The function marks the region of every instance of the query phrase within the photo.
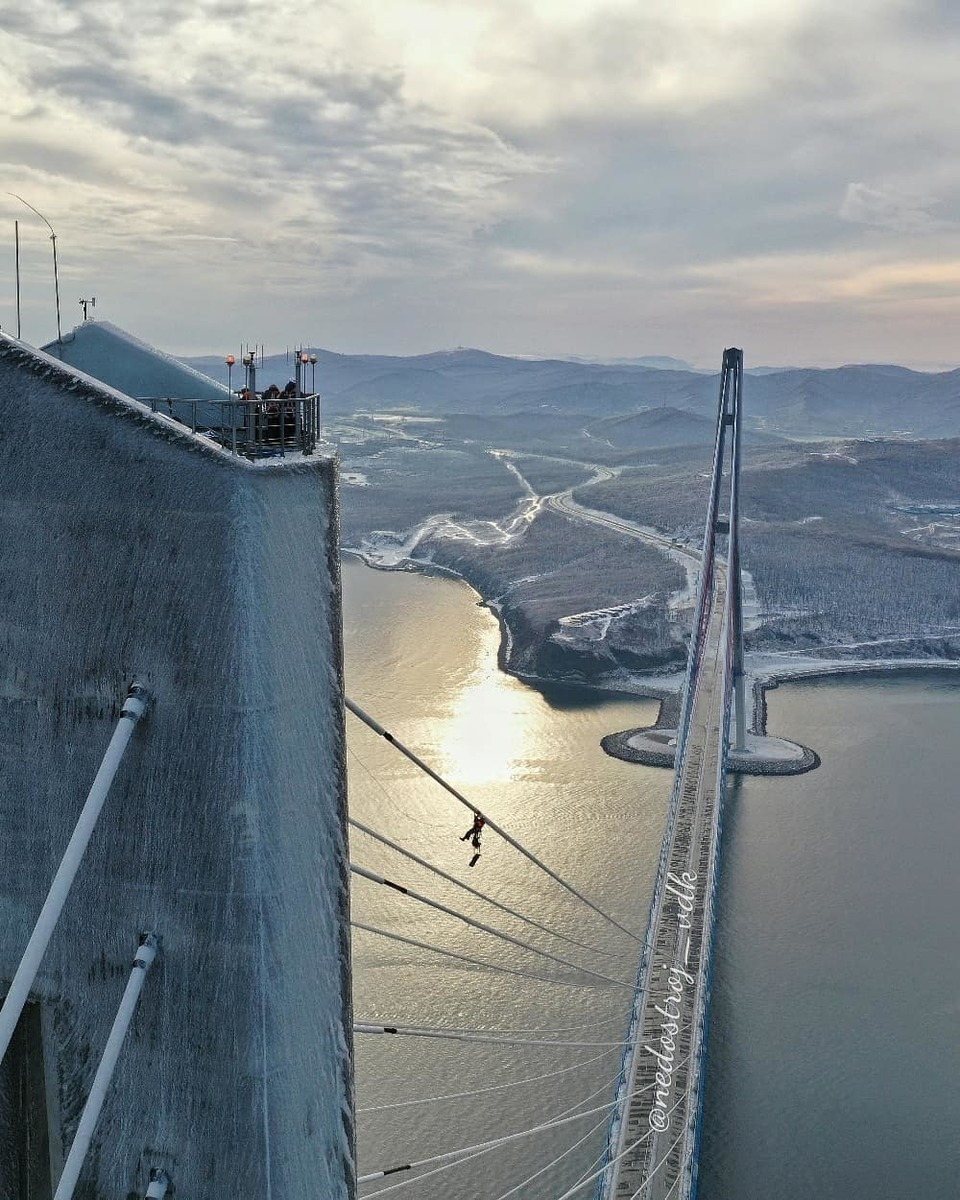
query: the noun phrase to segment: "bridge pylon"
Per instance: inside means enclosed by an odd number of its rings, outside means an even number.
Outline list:
[[[820,760],[814,751],[795,742],[767,736],[760,715],[758,727],[748,734],[749,723],[743,633],[743,576],[740,551],[740,500],[742,421],[743,351],[735,347],[723,351],[714,449],[703,538],[703,546],[688,658],[686,681],[681,692],[676,731],[659,724],[608,734],[601,743],[607,753],[631,762],[661,767],[679,767],[682,755],[671,748],[683,746],[694,694],[693,683],[702,665],[700,661],[713,603],[722,592],[724,616],[723,635],[724,675],[730,690],[721,723],[726,744],[727,768],[735,773],[793,775],[816,768]]]
[[[724,349],[721,379],[719,427],[717,445],[722,464],[726,434],[729,429],[729,515],[724,532],[728,534],[728,568],[733,662],[732,666],[734,697],[734,730],[733,747],[737,750],[745,750],[747,725],[743,644],[742,585],[739,539],[740,527],[739,502],[741,449],[741,401],[743,362],[743,350],[735,348]],[[717,471],[715,483],[719,487],[722,471]]]
[[[743,352],[737,348],[727,348],[723,353],[712,481],[704,537],[703,560],[706,586],[702,586],[697,620],[702,622],[705,602],[711,588],[718,535],[727,537],[727,564],[731,653],[731,671],[734,697],[733,748],[738,751],[745,750],[747,724],[744,669],[741,567],[739,541],[740,526],[739,503],[741,451],[741,407]],[[729,481],[726,513],[722,508],[722,493],[727,477]]]
[[[620,1084],[608,1135],[607,1152],[599,1183],[598,1200],[691,1200],[695,1199],[708,1033],[715,909],[719,872],[723,804],[731,740],[745,750],[746,720],[742,633],[742,595],[739,542],[742,350],[724,350],[711,480],[704,531],[702,563],[676,738],[674,781],[629,1025]],[[718,546],[718,539],[727,538],[725,562]],[[730,737],[734,705],[736,734]]]

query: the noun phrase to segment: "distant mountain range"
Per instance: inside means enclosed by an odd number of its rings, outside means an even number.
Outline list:
[[[441,568],[462,575],[496,608],[509,631],[503,660],[511,670],[543,678],[618,686],[631,672],[678,669],[686,653],[674,598],[683,595],[684,575],[661,551],[608,528],[571,519],[563,507],[544,501],[528,523],[530,492],[544,500],[571,492],[574,502],[694,545],[702,532],[717,407],[719,376],[643,364],[507,358],[468,349],[408,357],[348,356],[317,349],[316,381],[323,398],[324,427],[342,460],[341,543],[375,565]],[[744,378],[743,560],[755,588],[758,624],[748,634],[748,649],[827,657],[960,657],[960,371],[927,374],[885,364],[823,369],[770,370]],[[286,382],[293,365],[282,356],[266,360],[257,380]],[[204,358],[191,364],[223,379],[222,360]],[[598,632],[590,614],[616,612]]]
[[[616,362],[511,358],[467,348],[413,356],[344,355],[317,348],[316,384],[329,414],[355,412],[366,408],[448,417],[454,414],[506,417],[545,411],[590,423],[601,421],[613,420],[650,409],[675,410],[663,423],[689,427],[693,416],[713,423],[719,376],[692,371],[678,360],[662,359]],[[934,438],[960,435],[960,370],[929,374],[890,365],[864,365],[827,369],[765,369],[744,379],[744,405],[748,423],[754,430],[790,437],[844,436],[857,438],[895,435]],[[265,357],[257,381],[283,383],[293,375],[293,358],[279,355]],[[182,360],[211,377],[226,382],[226,369],[222,357],[207,356]],[[657,436],[658,444],[667,444],[672,436],[664,427]],[[233,384],[241,382],[239,368],[233,368]]]

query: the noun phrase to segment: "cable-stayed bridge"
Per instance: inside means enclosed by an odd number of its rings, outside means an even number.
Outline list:
[[[715,901],[719,866],[719,847],[731,708],[736,693],[736,741],[742,747],[745,731],[738,532],[742,351],[725,350],[703,561],[677,747],[674,785],[632,1015],[629,1046],[609,1140],[609,1162],[600,1193],[602,1199],[687,1200],[695,1191],[707,1035]],[[718,559],[717,540],[726,534],[729,542],[726,566]],[[729,450],[728,510],[720,513]]]
[[[740,406],[743,352],[732,348],[724,353],[703,555],[677,743],[675,777],[646,936],[642,950],[616,1097],[611,1106],[606,1150],[599,1168],[582,1176],[555,1200],[596,1192],[599,1200],[689,1200],[695,1193],[708,1023],[714,911],[719,868],[719,845],[731,717],[736,712],[734,742],[743,749],[746,736],[739,553]],[[349,709],[429,773],[468,808],[469,801],[443,781],[364,712],[348,701]],[[443,1031],[363,1025],[356,1032],[443,1037]],[[359,1177],[360,1184],[432,1163],[426,1160]],[[598,1112],[601,1107],[572,1116],[560,1113],[553,1127]],[[462,1148],[467,1157],[511,1139]],[[522,1137],[548,1127],[549,1123],[510,1136]],[[563,880],[557,880],[581,900],[587,899]],[[539,868],[545,865],[513,841]],[[494,831],[512,839],[493,822]]]
[[[642,952],[636,986],[607,961],[585,963],[581,953],[608,954],[575,924],[544,923],[449,875],[352,817],[350,825],[499,912],[483,919],[346,859],[343,810],[329,802],[321,828],[310,793],[321,743],[330,765],[329,795],[338,802],[335,687],[313,698],[331,709],[326,721],[281,684],[301,668],[294,631],[306,627],[300,610],[255,620],[270,597],[239,606],[237,643],[259,689],[213,697],[205,707],[233,714],[218,758],[182,749],[193,727],[189,710],[171,736],[166,723],[179,718],[173,685],[159,665],[179,661],[182,625],[173,621],[135,651],[150,686],[132,688],[69,842],[69,804],[51,805],[59,822],[21,902],[1,973],[0,1060],[11,1047],[0,1089],[27,1079],[38,1096],[46,1090],[49,1167],[38,1161],[30,1112],[14,1119],[11,1152],[41,1182],[28,1195],[63,1200],[96,1186],[105,1199],[203,1187],[211,1169],[184,1095],[237,1096],[225,1081],[233,1070],[250,1103],[225,1103],[203,1128],[223,1135],[215,1166],[223,1178],[247,1180],[249,1197],[298,1196],[319,1182],[307,1174],[310,1162],[324,1163],[330,1195],[354,1197],[356,1186],[397,1175],[370,1197],[557,1129],[566,1140],[562,1153],[499,1196],[483,1188],[484,1200],[506,1200],[554,1169],[568,1170],[570,1151],[608,1125],[604,1155],[549,1196],[690,1197],[695,1187],[721,805],[731,699],[738,692],[738,741],[744,739],[737,516],[741,355],[725,352],[704,554],[678,742],[678,764],[647,937],[623,924],[448,783],[354,703],[346,707],[405,755],[591,916],[630,940],[629,963]],[[354,1177],[346,1064],[351,1033],[567,1050],[579,1060],[477,1091],[520,1088],[579,1073],[609,1054],[611,1067],[623,1056],[618,1078],[557,1113],[532,1117],[524,1128]],[[475,1029],[358,1021],[350,1031],[342,991],[349,986],[344,876],[347,871],[510,946],[510,965],[450,951],[354,920],[354,928],[483,969],[580,988],[603,986],[633,1000],[628,1035],[599,1028]],[[301,461],[292,473],[259,472],[185,431],[18,345],[8,351],[49,373],[57,389],[87,388],[112,431],[116,406],[136,454],[144,426],[165,436],[163,464],[195,463],[255,502],[219,504],[227,539],[235,509],[242,517],[245,584],[253,595],[261,578],[275,578],[259,559],[261,543],[298,562],[304,535],[270,526],[258,490],[310,484]],[[122,900],[96,996],[81,989],[75,1009],[89,1025],[82,1062],[44,1033],[43,1015],[69,994],[90,938],[91,879],[116,878]],[[175,856],[148,857],[149,871],[123,838],[107,794],[118,771],[129,825],[159,842],[166,816],[148,790],[166,746],[169,759],[210,770],[197,787],[188,772],[170,795],[214,796],[217,803],[191,803],[177,818],[201,822]],[[69,1112],[61,1112],[44,1076],[30,1065],[33,1045],[70,1072]],[[208,1018],[210,1055],[181,1057],[164,1041],[181,1017],[193,1032]],[[213,928],[215,904],[245,905],[230,948]],[[291,672],[257,657],[268,626],[290,652]],[[208,657],[197,677],[206,688],[237,674],[235,660]],[[141,932],[122,999],[113,962],[130,951],[120,933]],[[235,828],[230,786],[243,797],[256,839]],[[81,672],[86,642],[60,664],[60,684]],[[154,1061],[183,1086],[165,1088],[152,1103]],[[218,1051],[213,1039],[222,1033],[230,1044],[256,1050],[256,1061]],[[325,677],[324,662],[310,663],[301,678],[308,695]],[[303,795],[303,811],[274,810],[274,796]],[[307,604],[325,585],[310,575],[294,595]],[[146,710],[150,692],[151,716],[121,771],[126,747]],[[166,594],[162,573],[142,598],[152,622],[151,596]],[[224,1014],[199,996],[234,996]],[[223,823],[210,860],[210,813]],[[235,597],[227,595],[215,616],[220,629]],[[273,754],[247,770],[262,740]],[[241,1006],[236,978],[256,982]],[[123,561],[118,553],[116,594],[124,595]],[[265,765],[274,772],[276,786],[259,788]],[[239,1131],[244,1113],[253,1114],[252,1137]],[[324,886],[302,886],[321,868]],[[205,931],[216,953],[197,951]],[[185,1085],[187,1067],[197,1072],[197,1088]],[[410,1104],[445,1102],[442,1096],[411,1099]],[[78,402],[77,437],[88,417]],[[103,675],[114,687],[122,676],[112,668]],[[145,764],[142,789],[132,763]],[[196,645],[210,625],[198,620]],[[146,974],[159,951],[162,968]],[[8,1150],[0,1127],[0,1162]],[[726,566],[717,553],[726,535]]]

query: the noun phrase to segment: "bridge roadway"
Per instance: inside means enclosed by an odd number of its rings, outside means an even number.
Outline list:
[[[695,685],[687,752],[681,764],[679,800],[667,854],[665,881],[651,916],[652,951],[637,1003],[639,1010],[624,1093],[629,1097],[616,1144],[611,1146],[611,1166],[601,1193],[605,1200],[686,1200],[693,1161],[702,1072],[698,1068],[700,1045],[694,1025],[704,1006],[707,974],[704,952],[709,949],[709,932],[704,925],[704,910],[712,874],[718,795],[718,767],[722,744],[726,663],[724,629],[726,570],[717,562],[712,605]]]

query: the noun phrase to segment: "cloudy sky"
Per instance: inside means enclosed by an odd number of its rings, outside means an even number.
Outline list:
[[[405,353],[470,344],[503,353],[624,357],[661,353],[716,367],[723,345],[743,345],[748,365],[894,361],[925,368],[960,365],[960,5],[954,0],[580,0],[13,0],[0,0],[2,269],[0,325],[15,332],[14,219],[20,219],[24,337],[37,343],[55,334],[49,231],[10,191],[41,210],[57,230],[64,328],[80,319],[77,297],[96,295],[101,315],[176,353],[228,352],[247,339],[277,350],[299,339],[338,350]]]

